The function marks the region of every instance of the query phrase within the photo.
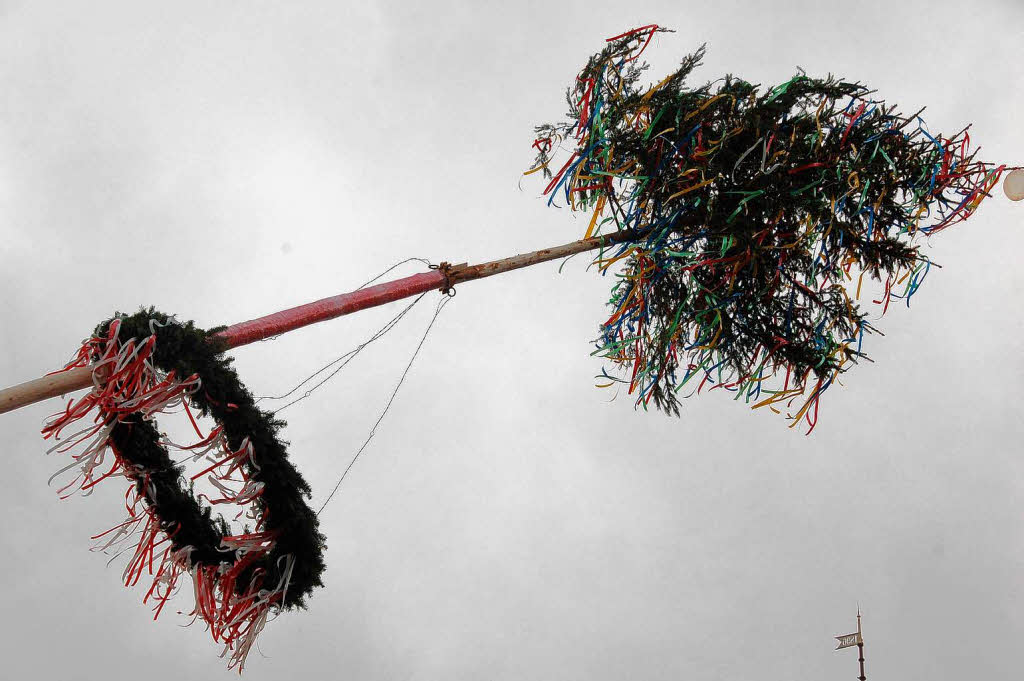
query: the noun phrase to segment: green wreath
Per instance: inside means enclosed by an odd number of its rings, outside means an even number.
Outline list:
[[[94,389],[48,422],[42,433],[59,439],[62,429],[96,411],[94,424],[52,448],[64,452],[85,445],[65,470],[78,469],[78,477],[61,490],[76,488],[86,492],[103,479],[122,474],[133,483],[128,493],[129,521],[98,537],[104,548],[127,542],[136,550],[125,571],[126,586],[136,584],[147,570],[155,578],[143,601],[154,600],[157,614],[175,590],[179,576],[190,573],[197,597],[193,615],[206,621],[215,640],[224,643],[233,663],[243,665],[246,653],[271,613],[304,605],[305,598],[322,583],[324,539],[316,515],[307,504],[311,488],[287,458],[286,444],[277,435],[284,422],[257,408],[253,396],[240,381],[213,329],[208,332],[150,308],[129,316],[118,314],[101,324],[67,368],[93,366]],[[190,445],[175,445],[159,432],[155,416],[179,405],[186,411],[201,439]],[[224,502],[247,506],[255,526],[233,534],[223,517],[213,518],[212,508]],[[186,480],[182,464],[171,459],[170,446],[213,463],[203,471]],[[194,480],[205,475],[223,495],[203,506],[194,491]],[[192,411],[212,417],[217,425],[207,436],[201,433]],[[105,461],[108,449],[114,453],[114,462]]]

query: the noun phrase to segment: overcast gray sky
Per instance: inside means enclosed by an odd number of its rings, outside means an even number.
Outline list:
[[[944,269],[932,272],[910,309],[893,309],[868,349],[876,362],[858,368],[825,397],[819,426],[809,438],[716,392],[685,402],[682,419],[642,412],[592,385],[601,363],[589,355],[608,288],[579,258],[466,285],[444,311],[378,435],[322,517],[329,569],[307,612],[285,614],[268,626],[247,665],[247,679],[759,679],[806,681],[855,677],[856,650],[833,651],[833,636],[854,630],[857,602],[863,607],[869,679],[1018,679],[1024,626],[1024,468],[1019,454],[1024,210],[998,195],[969,222],[940,234],[925,248]],[[787,80],[797,68],[860,79],[909,112],[925,104],[931,130],[954,132],[970,121],[985,159],[1024,163],[1023,10],[1019,2],[544,2],[62,3],[0,1],[0,385],[27,380],[61,365],[98,321],[148,303],[206,326],[230,323],[353,288],[402,257],[476,262],[576,239],[587,224],[539,199],[543,182],[519,175],[531,162],[532,127],[564,115],[564,89],[604,38],[652,21],[673,28],[648,49],[654,81],[703,41],[710,45],[698,82],[733,73],[767,85]],[[37,432],[57,401],[0,416],[7,469],[1,502],[0,677],[43,679],[223,678],[223,661],[199,624],[186,629],[170,607],[155,624],[139,590],[119,586],[120,565],[89,551],[89,536],[120,522],[121,484],[61,502],[45,481],[59,466]],[[284,413],[292,456],[322,501],[378,414],[433,310],[425,301],[397,330],[315,395]],[[257,394],[283,390],[364,338],[396,310],[384,309],[310,328],[235,353],[242,377]]]

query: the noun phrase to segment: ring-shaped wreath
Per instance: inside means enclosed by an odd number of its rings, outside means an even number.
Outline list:
[[[306,503],[311,488],[287,458],[286,445],[276,434],[285,423],[260,410],[223,353],[225,348],[213,329],[206,331],[149,308],[130,316],[119,314],[99,325],[65,369],[92,366],[94,388],[50,419],[42,430],[45,437],[59,439],[63,430],[93,414],[92,423],[57,443],[50,451],[72,452],[74,461],[53,476],[77,469],[77,477],[59,490],[64,494],[79,490],[86,494],[103,479],[123,476],[132,483],[126,494],[127,521],[95,537],[101,550],[116,548],[133,554],[123,574],[126,586],[136,585],[147,572],[153,581],[143,600],[153,603],[157,617],[184,573],[192,576],[195,598],[193,616],[206,621],[214,640],[224,644],[230,666],[241,666],[270,613],[302,606],[313,588],[322,585],[324,537],[319,533],[317,516]],[[174,444],[158,430],[155,416],[179,407],[187,413],[199,440],[189,445]],[[227,503],[241,505],[254,525],[234,534],[222,517],[212,518],[212,507]],[[211,465],[186,480],[183,462],[172,460],[168,447],[187,452],[185,459],[205,460]],[[204,476],[221,494],[202,505],[194,492],[194,481]],[[217,425],[204,436],[192,412],[212,417]]]

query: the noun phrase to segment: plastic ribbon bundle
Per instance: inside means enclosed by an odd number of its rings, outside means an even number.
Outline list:
[[[586,236],[631,230],[637,235],[615,248],[603,250],[594,262],[602,273],[614,272],[609,316],[601,325],[596,354],[608,359],[619,375],[601,371],[602,387],[623,384],[645,410],[651,401],[665,412],[679,414],[679,393],[722,388],[755,408],[766,406],[813,430],[822,393],[861,357],[864,336],[874,330],[861,306],[865,276],[878,282],[879,295],[870,299],[883,313],[895,299],[909,302],[932,266],[914,237],[936,233],[971,216],[1006,168],[975,160],[967,128],[948,138],[931,134],[918,114],[902,115],[860,84],[833,78],[815,79],[802,72],[768,91],[734,76],[690,89],[685,80],[703,59],[704,47],[683,60],[680,68],[650,88],[638,85],[646,66],[637,60],[661,28],[652,24],[609,39],[605,49],[591,57],[568,92],[568,122],[537,127],[537,159],[527,174],[544,172],[549,205],[562,196],[572,210],[591,213]],[[556,171],[551,170],[554,155],[567,144],[572,154]]]

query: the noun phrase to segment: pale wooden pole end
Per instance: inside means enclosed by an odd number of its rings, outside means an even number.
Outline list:
[[[4,389],[0,390],[0,413],[11,411],[45,399],[62,395],[92,386],[92,367],[87,366],[73,369],[63,372],[46,376]]]

